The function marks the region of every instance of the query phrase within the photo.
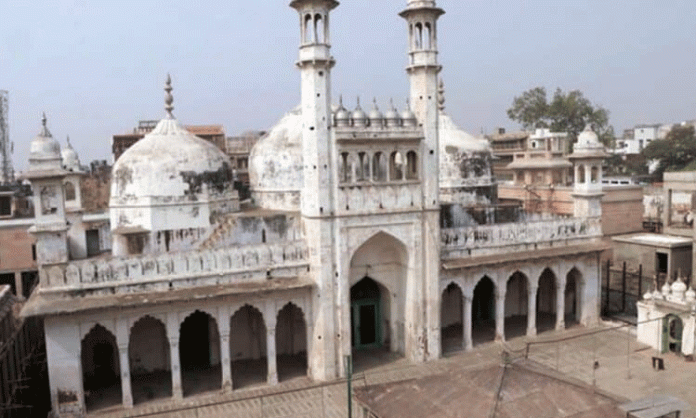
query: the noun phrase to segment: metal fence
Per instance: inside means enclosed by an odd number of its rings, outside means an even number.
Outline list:
[[[630,266],[625,262],[619,265],[612,265],[611,261],[607,261],[602,267],[602,315],[608,317],[612,317],[633,323],[637,320],[637,311],[636,302],[640,300],[645,292],[652,290],[653,282],[653,278],[644,276],[642,265],[634,266]]]

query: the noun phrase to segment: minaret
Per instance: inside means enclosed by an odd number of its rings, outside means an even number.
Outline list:
[[[423,268],[420,283],[411,287],[410,293],[407,297],[416,313],[411,320],[414,325],[410,342],[407,338],[407,349],[413,353],[408,356],[415,361],[428,361],[440,357],[440,292],[438,287],[440,267],[439,193],[438,75],[441,70],[437,57],[437,21],[444,11],[437,7],[434,0],[409,0],[407,7],[400,15],[407,21],[409,30],[408,64],[407,69],[410,82],[410,106],[415,114],[418,126],[422,128],[424,137],[421,153],[422,157],[420,171],[423,175],[421,180],[423,207],[421,236],[423,237],[418,255]]]
[[[331,82],[330,72],[335,63],[330,51],[329,13],[340,4],[334,0],[294,0],[289,4],[300,14],[301,40],[297,65],[301,72],[301,105],[303,124],[303,165],[304,187],[301,196],[301,211],[304,216],[313,217],[329,216],[333,214],[333,204],[331,150]]]
[[[409,0],[407,7],[400,15],[407,21],[409,30],[409,60],[407,71],[410,81],[410,104],[418,120],[424,131],[425,138],[423,164],[421,172],[428,174],[423,177],[424,199],[425,208],[433,209],[438,207],[439,199],[438,171],[439,167],[438,126],[438,77],[441,67],[438,63],[437,34],[437,22],[440,16],[445,13],[442,9],[437,7],[434,0]]]
[[[308,275],[315,284],[313,292],[313,308],[308,322],[309,344],[309,373],[315,380],[329,380],[337,377],[340,372],[337,366],[337,348],[341,342],[337,339],[337,320],[340,303],[337,299],[335,280],[338,276],[334,210],[335,179],[334,170],[336,153],[331,130],[331,91],[330,74],[335,62],[330,53],[329,13],[340,4],[334,0],[292,0],[290,6],[298,11],[300,17],[301,41],[297,65],[301,74],[302,150],[304,183],[301,192],[301,212],[309,253],[309,268]]]
[[[42,120],[43,127],[40,133],[31,143],[29,162],[29,167],[23,178],[30,181],[33,193],[33,201],[35,213],[35,223],[29,230],[36,238],[36,254],[40,277],[40,282],[45,283],[48,278],[47,269],[54,265],[68,262],[68,248],[66,215],[63,183],[66,173],[62,166],[61,152],[59,143],[53,138],[47,127],[47,119],[44,113]]]

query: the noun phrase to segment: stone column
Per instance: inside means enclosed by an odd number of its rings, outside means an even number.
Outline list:
[[[18,271],[14,273],[15,277],[16,296],[23,298],[23,294],[24,290],[23,291],[22,273]]]
[[[463,329],[463,349],[466,351],[470,351],[473,349],[472,328],[472,296],[467,295],[463,295],[462,299],[463,311],[463,317],[462,321]]]
[[[556,302],[556,330],[561,330],[565,329],[564,314],[565,316],[565,281],[559,282],[557,287]]]
[[[179,349],[179,341],[178,337],[169,339],[170,351],[172,383],[172,395],[174,399],[183,399],[182,377],[181,375]]]
[[[222,378],[222,386],[223,392],[228,392],[232,391],[233,387],[232,372],[230,356],[230,340],[229,329],[226,333],[221,333],[220,337],[220,352],[221,356]]]
[[[276,335],[275,320],[272,324],[270,320],[267,326],[267,334],[266,339],[267,345],[266,349],[267,359],[267,383],[270,385],[276,385],[278,382],[277,363],[276,354]]]
[[[121,376],[122,396],[122,403],[125,408],[133,408],[133,402],[131,386],[130,369],[128,349],[128,344],[124,345],[119,345],[120,371]]]
[[[496,317],[495,322],[496,330],[495,341],[505,341],[505,332],[504,328],[505,322],[505,300],[506,290],[500,290],[496,292],[496,306],[495,304]]]
[[[536,302],[536,297],[538,289],[537,287],[528,287],[528,292],[527,325],[527,336],[530,337],[537,335],[536,320],[537,311]]]

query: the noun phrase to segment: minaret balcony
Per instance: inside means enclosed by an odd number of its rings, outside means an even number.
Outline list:
[[[299,58],[299,63],[308,62],[325,62],[332,61],[333,57],[332,59],[330,52],[330,46],[326,44],[321,44],[316,43],[312,44],[307,44],[300,47]]]

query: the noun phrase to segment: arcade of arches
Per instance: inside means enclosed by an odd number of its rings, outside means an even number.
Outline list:
[[[551,268],[546,268],[537,275],[528,275],[521,271],[516,271],[497,280],[485,275],[473,283],[449,280],[442,293],[440,307],[442,348],[443,352],[459,349],[469,350],[481,343],[526,335],[530,336],[553,329],[562,329],[568,324],[579,323],[582,317],[582,295],[585,290],[583,276],[578,268],[574,267],[564,277],[564,281],[559,279]]]
[[[262,310],[248,303],[229,312],[228,321],[220,321],[221,317],[202,310],[196,310],[180,317],[181,321],[177,327],[172,326],[171,315],[145,315],[133,320],[127,332],[116,332],[97,322],[82,339],[80,355],[85,409],[91,411],[122,404],[127,407],[160,398],[182,398],[209,391],[237,389],[258,384],[271,384],[308,374],[308,330],[303,309],[292,301]]]

